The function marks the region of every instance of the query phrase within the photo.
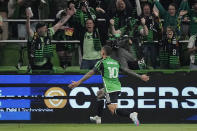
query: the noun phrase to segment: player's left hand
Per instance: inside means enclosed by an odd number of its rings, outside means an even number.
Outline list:
[[[76,82],[77,81],[72,81],[72,83],[67,86],[72,89],[73,88],[79,86],[80,83],[78,81]]]
[[[146,83],[149,79],[149,76],[145,75],[141,75],[141,80],[145,81]]]

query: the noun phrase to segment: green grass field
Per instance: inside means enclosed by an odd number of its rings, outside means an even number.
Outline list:
[[[138,127],[137,127],[133,124],[104,124],[100,125],[92,124],[0,124],[0,131],[197,131],[197,124],[142,124]]]

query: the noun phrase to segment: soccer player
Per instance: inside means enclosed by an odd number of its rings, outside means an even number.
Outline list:
[[[110,55],[112,51],[111,47],[107,46],[104,46],[101,51],[102,60],[98,61],[93,69],[88,72],[85,76],[78,81],[74,81],[67,87],[72,88],[79,86],[82,82],[83,82],[89,78],[93,75],[98,72],[100,72],[103,78],[104,84],[104,91],[102,88],[100,91],[101,93],[97,95],[100,95],[102,97],[104,93],[106,99],[106,103],[108,108],[113,115],[115,115],[115,114],[119,116],[127,117],[133,120],[134,124],[138,126],[139,125],[139,121],[137,115],[139,114],[136,112],[130,113],[125,110],[121,110],[117,108],[117,101],[118,97],[121,92],[121,86],[120,82],[118,78],[119,70],[120,69],[124,72],[137,77],[144,81],[148,81],[149,80],[149,76],[145,75],[139,75],[132,71],[128,69],[121,68],[118,62],[110,57]],[[101,116],[96,116],[96,123],[101,123]]]

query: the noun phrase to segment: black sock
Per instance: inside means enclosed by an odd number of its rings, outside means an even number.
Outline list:
[[[97,100],[97,116],[101,117],[103,113],[104,105],[104,100]]]
[[[130,117],[130,112],[126,111],[127,110],[116,109],[115,111],[116,115],[126,117]]]

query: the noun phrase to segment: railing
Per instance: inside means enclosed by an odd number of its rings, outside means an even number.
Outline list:
[[[0,40],[0,43],[27,43],[27,40]],[[71,40],[61,41],[53,40],[50,42],[55,43],[80,43],[80,41],[78,40]],[[190,41],[186,40],[183,40],[179,41],[179,43],[187,43]],[[154,41],[154,43],[157,43],[159,41]],[[143,41],[146,42],[148,41]]]
[[[27,43],[27,40],[0,40],[0,43]],[[52,40],[51,42],[54,43],[80,43],[80,41],[79,40],[75,40],[63,41]]]
[[[35,22],[53,22],[56,20],[52,19],[30,19],[30,21]],[[26,22],[26,19],[3,19],[3,22]]]
[[[31,22],[55,22],[55,19],[30,19]],[[26,22],[26,19],[3,19],[3,22]],[[96,20],[98,21],[107,21],[104,19],[99,18],[99,19]]]

